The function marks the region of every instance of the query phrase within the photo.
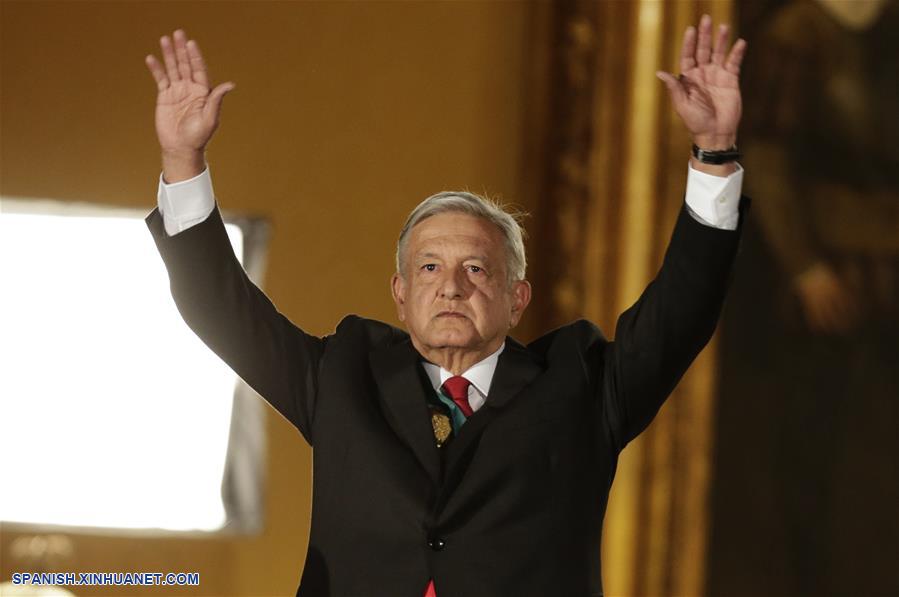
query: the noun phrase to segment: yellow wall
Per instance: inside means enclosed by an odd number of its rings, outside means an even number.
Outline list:
[[[208,154],[219,202],[225,210],[268,216],[274,224],[265,290],[284,313],[311,333],[328,333],[342,316],[352,312],[396,323],[388,288],[394,240],[404,217],[419,200],[436,191],[465,187],[494,194],[532,209],[536,184],[527,166],[533,141],[527,122],[533,4],[507,2],[309,3],[301,2],[3,2],[1,6],[0,195],[86,201],[152,209],[160,163],[152,124],[156,88],[142,61],[145,53],[158,51],[158,37],[180,26],[200,42],[215,82],[227,76],[238,88],[225,99],[223,122]],[[260,537],[227,539],[140,539],[74,535],[78,570],[201,570],[203,585],[192,594],[285,595],[295,591],[305,553],[310,505],[310,450],[282,419],[270,416],[266,528]],[[18,533],[6,527],[0,539],[3,581],[11,574],[9,543]]]

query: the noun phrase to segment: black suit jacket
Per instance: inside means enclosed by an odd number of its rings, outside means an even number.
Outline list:
[[[442,455],[434,443],[425,393],[433,391],[407,333],[387,324],[349,314],[331,335],[321,338],[309,335],[289,321],[249,279],[234,256],[217,207],[207,220],[171,238],[165,233],[158,209],[145,219],[169,272],[173,297],[188,326],[240,376],[298,429],[313,448],[314,483],[311,534],[298,595],[420,597],[429,579],[434,578],[438,597],[601,595],[600,544],[602,521],[620,450],[646,427],[715,328],[740,235],[699,224],[682,208],[661,269],[634,306],[619,317],[615,342],[608,341],[594,324],[582,319],[550,332],[526,346],[509,337],[499,360],[486,404],[469,419]]]

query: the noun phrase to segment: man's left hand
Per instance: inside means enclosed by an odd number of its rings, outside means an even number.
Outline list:
[[[680,64],[681,75],[676,77],[670,73],[660,71],[656,74],[668,87],[674,108],[683,121],[697,146],[707,150],[721,150],[730,148],[735,143],[742,107],[739,79],[740,67],[747,45],[745,40],[739,38],[727,54],[729,27],[725,24],[720,25],[714,50],[711,45],[712,24],[710,15],[702,15],[698,29],[689,26],[684,34]]]

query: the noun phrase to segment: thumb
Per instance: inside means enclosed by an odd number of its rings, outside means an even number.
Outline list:
[[[680,81],[670,73],[662,71],[657,71],[656,76],[666,84],[671,96],[675,103],[679,103],[684,101],[686,95],[683,87]]]
[[[206,116],[217,120],[220,111],[222,100],[227,93],[233,90],[237,86],[232,82],[227,82],[218,85],[211,91],[207,99],[206,105],[204,109]]]

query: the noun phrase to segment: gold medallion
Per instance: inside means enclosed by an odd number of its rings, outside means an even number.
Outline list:
[[[438,448],[442,447],[452,433],[452,426],[448,416],[439,412],[432,412],[431,417],[431,421],[434,434]]]

